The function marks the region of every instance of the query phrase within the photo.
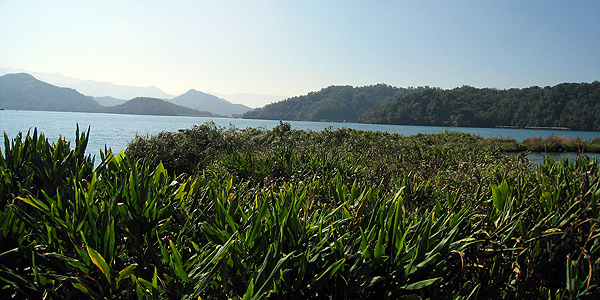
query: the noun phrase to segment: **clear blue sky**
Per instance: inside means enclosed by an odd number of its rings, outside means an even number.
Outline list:
[[[600,1],[267,1],[43,1],[1,0],[0,5],[0,67],[20,68],[34,72],[57,72],[67,76],[126,85],[148,86],[154,85],[170,93],[177,94],[192,88],[208,92],[270,94],[290,96],[301,95],[331,85],[351,85],[358,86],[383,83],[401,87],[426,85],[447,88],[465,85],[502,88],[553,85],[563,82],[590,82],[600,79]]]

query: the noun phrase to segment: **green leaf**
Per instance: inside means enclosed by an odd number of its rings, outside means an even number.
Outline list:
[[[250,282],[246,292],[243,297],[242,300],[251,300],[254,293],[254,279],[252,278]]]
[[[162,163],[161,161],[156,168],[154,172],[154,177],[153,175],[154,182],[157,186],[158,185],[167,178],[167,172]]]
[[[153,299],[159,299],[159,293],[158,280],[158,276],[157,269],[158,268],[154,267],[154,274],[152,280],[151,287],[152,285],[152,291]]]
[[[136,268],[137,266],[137,264],[131,264],[119,272],[119,275],[117,279],[117,284],[122,280],[127,278],[131,276]]]
[[[105,276],[109,284],[111,283],[110,274],[110,270],[108,265],[104,259],[97,251],[93,249],[88,246],[85,247],[87,247],[87,251],[91,260],[100,270]]]
[[[255,300],[262,299],[264,294],[268,292],[264,289],[271,286],[273,281],[276,274],[280,274],[280,270],[285,263],[292,257],[293,253],[289,253],[278,261],[274,268],[273,268],[271,272],[257,292],[252,299]],[[259,272],[259,274],[261,273],[263,272]]]
[[[49,209],[46,205],[38,200],[35,199],[30,196],[29,198],[17,197],[15,198],[22,201],[30,205],[43,212],[44,212],[48,213]]]
[[[188,274],[184,271],[183,267],[182,258],[180,253],[177,249],[172,241],[173,240],[169,240],[170,247],[172,252],[171,258],[173,267],[177,276],[183,281],[186,282],[188,281]]]
[[[90,292],[87,287],[86,287],[82,284],[78,282],[72,282],[72,285],[79,290],[88,295],[91,295]]]
[[[382,230],[380,228],[378,238],[375,248],[374,255],[375,258],[378,258],[384,255],[385,253],[385,248],[383,245],[383,241],[384,235]]]
[[[495,207],[496,211],[500,211],[500,204],[502,200],[502,195],[498,186],[494,185],[491,186],[492,191],[493,201],[493,206]]]
[[[436,284],[442,280],[444,278],[440,277],[436,277],[438,278],[433,278],[406,285],[402,288],[408,290],[417,290],[422,289],[431,285]]]

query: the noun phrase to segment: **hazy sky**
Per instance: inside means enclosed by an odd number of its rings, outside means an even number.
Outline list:
[[[590,82],[600,79],[600,1],[348,1],[122,1],[55,1],[0,0],[0,67],[20,68],[34,72],[57,72],[67,76],[126,85],[147,86],[154,85],[169,93],[178,94],[192,88],[206,92],[270,94],[290,96],[300,95],[332,85],[350,85],[359,86],[383,83],[401,87],[426,85],[447,88],[465,85],[503,88],[553,85],[563,82]]]

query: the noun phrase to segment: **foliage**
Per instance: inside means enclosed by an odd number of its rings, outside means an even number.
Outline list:
[[[95,299],[167,298],[200,299],[298,299],[545,298],[554,299],[595,298],[599,297],[600,225],[597,199],[600,194],[600,172],[597,161],[583,157],[574,162],[549,160],[535,168],[482,142],[482,138],[467,134],[448,133],[403,137],[398,135],[345,129],[316,132],[291,130],[289,124],[282,124],[273,130],[221,128],[208,123],[178,134],[160,134],[170,143],[181,142],[198,156],[185,158],[196,167],[182,175],[176,164],[167,168],[158,159],[186,154],[158,151],[146,144],[162,142],[155,137],[133,141],[128,151],[115,156],[108,150],[102,151],[99,164],[84,154],[88,134],[78,132],[74,150],[67,141],[49,142],[35,131],[12,139],[5,136],[4,150],[0,156],[0,298]]]
[[[493,138],[481,140],[483,143],[489,146],[496,147],[502,151],[507,152],[564,152],[587,153],[596,153],[600,152],[600,139],[596,138],[587,141],[577,137],[568,137],[551,135],[545,139],[538,136],[536,137],[531,137],[519,142],[511,138]]]
[[[362,115],[358,121],[366,123],[476,127],[516,126],[522,128],[527,126],[552,127],[565,127],[574,130],[600,130],[600,82],[596,81],[592,83],[565,83],[550,87],[540,88],[536,87],[502,90],[487,88],[482,89],[466,86],[450,90],[430,89],[421,92],[409,94],[396,100],[371,109]]]
[[[22,73],[20,74],[8,74],[0,77],[0,108],[7,109],[30,110],[60,111],[79,112],[100,112],[103,108],[91,98],[84,95],[72,89],[54,86],[38,80],[29,74]]]
[[[138,97],[121,104],[104,108],[103,112],[125,114],[157,115],[188,116],[213,116],[213,114],[207,111],[200,111],[186,107],[177,105],[167,101],[155,98],[142,97]]]
[[[425,89],[424,87],[414,88],[398,88],[383,84],[360,87],[344,86],[332,86],[324,88],[317,92],[312,92],[306,95],[294,97],[253,110],[242,115],[243,118],[260,119],[287,120],[316,121],[349,122],[356,122],[359,116],[365,112],[370,108],[393,100],[403,95]]]

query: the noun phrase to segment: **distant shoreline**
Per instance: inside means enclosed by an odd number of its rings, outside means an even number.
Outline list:
[[[525,129],[544,130],[561,130],[570,131],[571,129],[567,127],[544,126],[527,126],[521,127],[513,125],[507,125],[503,126],[499,125],[494,127],[496,128],[509,129]]]

